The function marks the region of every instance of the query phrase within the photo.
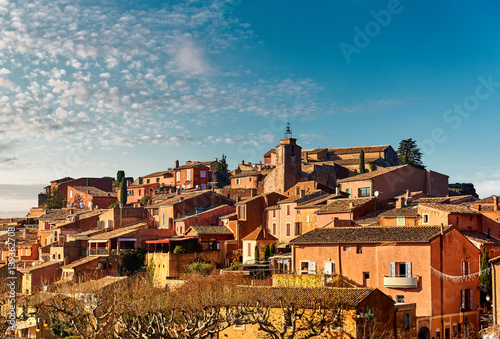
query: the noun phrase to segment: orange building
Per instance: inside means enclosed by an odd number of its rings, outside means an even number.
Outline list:
[[[144,196],[149,195],[153,196],[154,190],[161,186],[160,185],[159,183],[152,183],[150,184],[132,184],[128,186],[127,187],[127,204],[129,204],[137,202],[144,198]]]
[[[95,187],[89,186],[67,186],[67,208],[85,209],[108,208],[109,206],[117,201],[116,193],[104,191]]]
[[[208,188],[208,184],[211,180],[210,179],[210,168],[204,165],[197,163],[191,163],[193,164],[177,167],[174,170],[174,175],[175,185],[178,189],[181,188],[183,189],[200,188],[204,190]]]
[[[378,288],[398,303],[415,303],[419,338],[427,338],[434,337],[451,338],[452,334],[474,329],[478,327],[479,276],[481,252],[458,231],[450,226],[431,226],[409,227],[349,227],[316,229],[291,241],[293,269],[297,274],[317,274],[324,271],[342,276],[357,286]]]

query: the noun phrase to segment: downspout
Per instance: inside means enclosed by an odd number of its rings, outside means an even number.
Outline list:
[[[494,264],[492,263],[490,263],[493,269],[493,280],[492,278],[493,284],[493,301],[494,305],[493,310],[493,317],[494,325],[497,325],[497,312],[498,314],[497,305],[498,305],[497,300],[497,286],[496,288],[497,283],[495,278],[496,276],[496,269]]]

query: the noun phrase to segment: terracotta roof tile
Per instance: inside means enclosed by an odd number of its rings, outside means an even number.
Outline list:
[[[419,204],[419,206],[436,209],[439,210],[448,212],[452,214],[457,214],[476,215],[480,215],[480,213],[472,209],[465,207],[462,205],[447,204],[429,203],[422,203],[424,204]]]
[[[273,236],[268,232],[265,232],[265,236],[263,229],[260,227],[259,227],[243,238],[242,237],[242,241],[255,240],[266,240],[277,241],[278,239]]]
[[[150,178],[154,177],[163,176],[166,174],[172,174],[173,176],[174,170],[164,170],[166,171],[161,171],[152,173],[142,177],[143,179],[146,178]]]
[[[231,235],[233,234],[231,230],[228,227],[224,226],[191,226],[190,228],[195,231],[198,235]]]
[[[392,209],[380,214],[380,217],[392,218],[399,217],[418,217],[418,210],[417,206],[408,206],[410,207],[396,208]]]
[[[425,243],[429,242],[441,234],[441,226],[399,226],[395,227],[347,227],[329,228],[315,229],[290,241],[291,244],[323,244],[354,243]],[[453,229],[451,226],[444,226],[443,230],[445,233]]]
[[[315,213],[319,214],[323,214],[336,213],[349,212],[358,207],[376,198],[366,197],[368,198],[361,198],[339,199],[335,200],[320,209]]]
[[[68,186],[70,187],[77,191],[87,194],[89,194],[94,197],[105,197],[109,196],[112,197],[116,197],[118,193],[114,192],[107,192],[92,186]]]
[[[359,153],[363,150],[365,153],[374,152],[382,152],[391,147],[391,145],[374,145],[372,146],[368,146],[350,147],[332,148],[328,148],[328,152],[334,154],[338,155],[339,154],[352,154]]]
[[[399,169],[405,167],[410,167],[407,165],[402,165],[398,166],[393,166],[385,168],[386,167],[379,167],[377,170],[357,175],[339,180],[336,182],[340,183],[351,182],[356,181],[369,180],[373,178]]]

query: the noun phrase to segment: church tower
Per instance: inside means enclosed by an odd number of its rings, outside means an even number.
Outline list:
[[[301,147],[296,144],[296,139],[293,138],[289,123],[287,123],[287,128],[283,138],[278,146],[276,146],[276,157],[277,165],[275,169],[276,173],[276,192],[281,193],[285,192],[299,182],[301,177]]]

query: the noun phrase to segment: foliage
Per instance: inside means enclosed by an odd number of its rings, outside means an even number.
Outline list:
[[[363,150],[362,149],[359,156],[360,160],[359,169],[359,174],[361,174],[365,173],[366,169],[365,168],[365,155]]]
[[[401,141],[398,148],[397,153],[399,159],[402,164],[406,164],[415,167],[423,169],[426,167],[422,163],[422,157],[423,155],[418,146],[417,148],[417,140],[413,140],[410,138]]]
[[[242,256],[242,250],[241,248],[239,249],[233,250],[230,259],[231,257],[231,265],[233,265],[237,263],[240,263],[240,260]]]
[[[120,170],[117,172],[116,181],[117,186],[121,185],[121,183],[123,179],[125,176],[125,172],[122,170]]]
[[[371,161],[367,162],[370,172],[371,171],[375,171],[376,169],[376,168],[375,164]]]
[[[154,258],[152,255],[151,257],[147,267],[146,268],[147,277],[150,279],[153,279],[154,277],[155,269],[156,265],[155,264]]]
[[[113,203],[109,206],[109,209],[112,209],[119,205],[119,202],[117,201]]]
[[[129,275],[133,275],[145,269],[145,261],[147,250],[142,248],[136,250],[125,253],[122,260],[122,264],[121,268],[123,274]]]
[[[240,269],[242,265],[242,263],[240,262],[235,262],[230,266],[229,266],[227,270],[235,271]]]
[[[45,204],[45,209],[50,210],[63,208],[65,203],[64,200],[62,192],[60,188],[58,188],[54,190],[51,190],[50,195]]]
[[[192,274],[196,274],[207,275],[211,273],[213,269],[213,265],[210,263],[203,260],[198,260],[193,262],[188,265],[188,273]]]
[[[113,177],[107,176],[103,176],[102,179],[110,179],[114,181],[116,179]]]
[[[173,253],[176,254],[186,253],[186,249],[182,246],[181,245],[177,245],[174,249]]]
[[[264,247],[264,259],[266,262],[271,255],[271,253],[270,248],[268,244],[267,243]]]
[[[68,324],[62,321],[56,317],[52,317],[50,323],[50,331],[55,337],[60,338],[67,338],[70,336],[70,332],[68,330]]]
[[[143,205],[147,205],[152,199],[152,198],[151,194],[148,194],[144,196],[139,202]]]
[[[270,249],[270,253],[272,257],[276,252],[275,244],[271,244]]]
[[[225,186],[230,184],[230,174],[226,160],[226,157],[223,153],[221,160],[218,161],[216,169],[216,174],[217,186],[218,188],[222,188]]]
[[[482,291],[481,292],[481,298],[484,303],[486,296],[487,295],[493,296],[492,295],[492,277],[491,270],[488,270],[490,267],[489,261],[490,259],[486,250],[486,248],[483,248],[483,250],[480,269],[483,271],[480,276],[480,284],[482,285],[486,285],[486,290]]]
[[[121,204],[126,205],[127,203],[127,181],[123,178],[121,182],[120,189],[120,198],[119,200]]]
[[[254,258],[257,263],[260,259],[259,246],[257,245],[255,246],[254,257]]]

